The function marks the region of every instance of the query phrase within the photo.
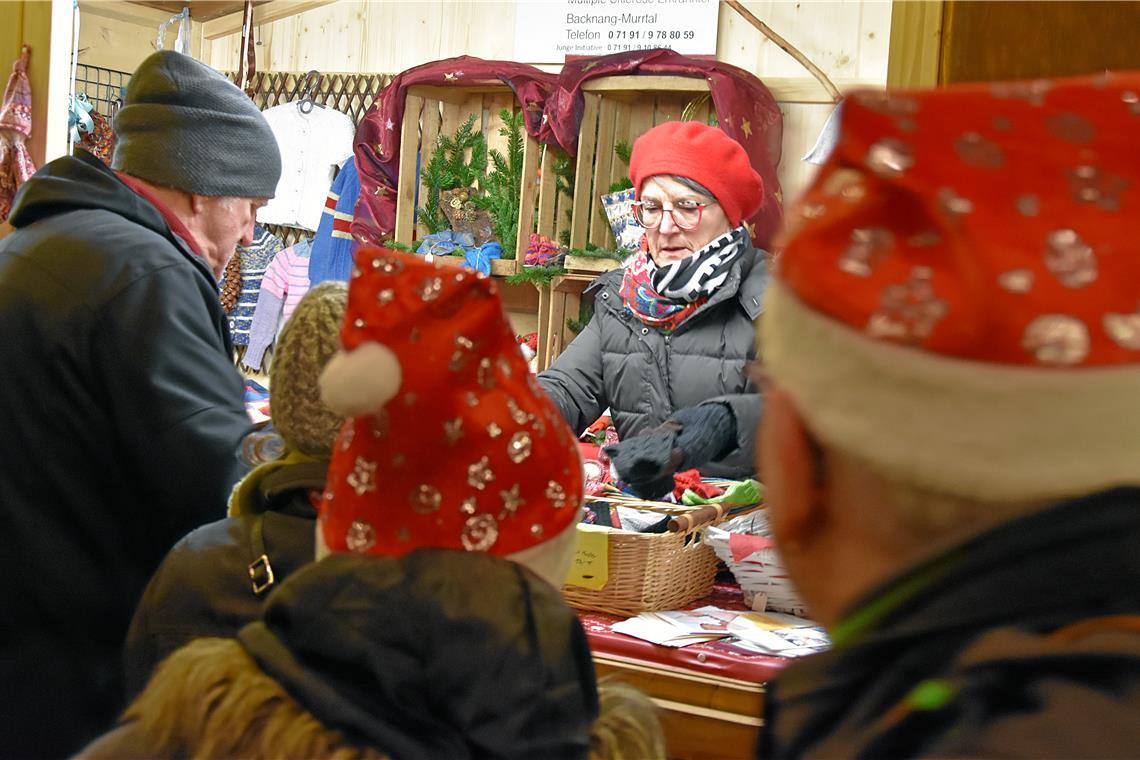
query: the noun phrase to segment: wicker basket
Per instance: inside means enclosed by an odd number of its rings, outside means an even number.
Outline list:
[[[630,616],[647,611],[678,609],[711,592],[718,560],[711,547],[701,540],[700,532],[655,534],[613,530],[608,533],[608,581],[602,589],[595,590],[569,585],[562,586],[562,595],[568,604],[577,608]]]
[[[767,609],[803,617],[807,615],[806,607],[792,585],[781,558],[772,541],[765,510],[760,510],[704,529],[705,541],[729,568],[744,592],[746,603],[751,606],[754,595],[763,592],[767,598]],[[766,540],[762,548],[739,560],[733,558],[730,546],[730,540],[733,533],[759,536]]]

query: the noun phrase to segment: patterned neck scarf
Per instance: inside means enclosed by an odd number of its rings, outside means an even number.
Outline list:
[[[725,282],[733,265],[745,249],[746,232],[743,227],[738,227],[717,238],[690,256],[663,266],[656,265],[648,254],[647,240],[643,235],[640,249],[626,266],[620,290],[620,294],[625,308],[643,323],[670,334],[694,312],[706,303],[713,292]]]

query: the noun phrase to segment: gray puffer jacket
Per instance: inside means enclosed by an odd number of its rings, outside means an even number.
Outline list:
[[[623,441],[659,425],[680,409],[710,402],[726,403],[735,414],[738,446],[723,459],[701,467],[702,474],[740,479],[754,474],[753,441],[763,402],[746,369],[755,354],[755,321],[761,312],[768,275],[765,253],[749,245],[724,283],[705,304],[669,335],[647,326],[624,308],[619,292],[624,270],[614,270],[599,277],[585,292],[594,297],[595,314],[586,327],[548,369],[537,378],[575,432],[580,432],[609,407],[617,432]]]

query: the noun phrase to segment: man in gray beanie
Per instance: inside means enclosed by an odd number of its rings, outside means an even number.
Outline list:
[[[150,575],[174,541],[191,529],[224,516],[229,489],[244,473],[237,451],[250,426],[215,281],[239,242],[250,239],[256,210],[273,196],[282,165],[275,139],[259,111],[241,91],[212,69],[188,57],[164,50],[149,57],[135,73],[115,123],[118,142],[111,169],[84,153],[48,163],[20,189],[9,220],[14,230],[0,241],[0,551],[0,605],[8,624],[0,627],[0,746],[7,757],[70,755],[107,726],[123,706],[121,650],[132,612]]]

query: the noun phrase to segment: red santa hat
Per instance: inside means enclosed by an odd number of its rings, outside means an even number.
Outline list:
[[[777,276],[767,294],[760,343],[767,371],[792,394],[811,431],[825,442],[858,454],[884,473],[946,493],[993,500],[1055,499],[1124,483],[1140,484],[1140,249],[1134,229],[1140,216],[1140,73],[1117,73],[1085,78],[960,86],[919,92],[853,94],[845,103],[838,146],[791,214],[777,252]]]
[[[425,262],[423,258],[368,246],[357,251],[342,339],[344,352],[331,360],[320,381],[325,404],[348,418],[334,447],[319,522],[319,536],[328,550],[400,556],[420,546],[481,551],[521,560],[558,585],[571,552],[583,489],[581,461],[574,436],[529,371],[505,316],[495,283],[482,274]]]

